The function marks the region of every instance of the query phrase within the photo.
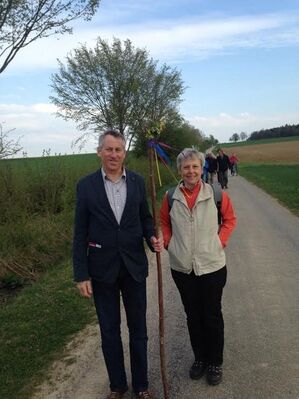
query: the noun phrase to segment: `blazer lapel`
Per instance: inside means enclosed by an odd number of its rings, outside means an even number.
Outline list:
[[[118,224],[112,209],[109,202],[104,184],[101,168],[95,175],[95,179],[94,186],[97,201],[100,207],[104,209],[107,213],[107,215],[112,222]]]
[[[134,197],[135,193],[135,176],[134,176],[130,173],[131,172],[126,170],[126,176],[127,192],[126,201],[123,213],[121,219],[120,224],[121,224],[126,216],[129,205]]]

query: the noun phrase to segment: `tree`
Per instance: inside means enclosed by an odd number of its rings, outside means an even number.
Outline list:
[[[161,133],[158,140],[170,146],[173,149],[168,151],[167,152],[171,159],[175,159],[178,153],[185,148],[194,146],[200,148],[202,147],[204,139],[203,133],[198,129],[191,125],[186,121],[178,114],[173,117],[171,121],[166,121],[165,126]],[[139,135],[134,142],[134,154],[138,157],[146,154],[147,146],[147,139],[145,135]]]
[[[72,29],[68,24],[75,19],[82,18],[89,21],[98,8],[100,0],[0,0],[0,73],[2,73],[17,54],[19,50],[27,46],[35,40],[52,35],[67,33],[72,33]]]
[[[203,144],[202,151],[208,151],[206,150],[212,151],[219,143],[218,139],[214,138],[215,137],[211,134],[210,133],[209,137],[204,136],[204,140]]]
[[[15,155],[17,153],[22,150],[22,147],[19,142],[20,138],[16,139],[18,140],[10,139],[8,137],[11,132],[15,130],[16,129],[7,130],[9,131],[4,132],[3,127],[3,126],[0,122],[0,159],[1,159]]]
[[[58,107],[58,115],[66,120],[74,120],[78,128],[83,132],[77,140],[82,146],[91,133],[97,133],[104,128],[116,128],[128,139],[129,147],[136,136],[144,133],[151,124],[162,119],[170,120],[174,116],[184,89],[180,74],[177,70],[171,68],[165,64],[158,68],[158,62],[151,59],[145,49],[134,48],[130,40],[125,40],[123,43],[115,37],[111,46],[104,40],[98,38],[95,48],[90,49],[83,45],[73,51],[66,59],[66,66],[59,60],[59,71],[52,76],[52,88],[56,94],[50,97],[51,101]]]
[[[238,133],[234,133],[229,139],[229,141],[231,141],[236,142],[240,140],[240,137]]]
[[[299,125],[290,125],[286,124],[285,126],[276,127],[276,128],[267,129],[263,129],[259,131],[252,132],[249,137],[248,140],[254,140],[267,139],[280,137],[284,137],[299,136]]]
[[[244,141],[248,138],[248,134],[245,132],[241,132],[240,134],[240,138],[243,142]]]

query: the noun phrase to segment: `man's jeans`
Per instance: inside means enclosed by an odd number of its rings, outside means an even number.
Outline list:
[[[102,341],[102,348],[107,369],[110,381],[110,388],[112,391],[125,392],[128,388],[125,370],[123,349],[120,330],[121,317],[120,312],[120,295],[121,293],[126,313],[130,342],[130,355],[132,378],[132,385],[135,392],[144,391],[148,389],[147,369],[147,340],[146,317],[146,281],[138,282],[133,279],[123,266],[123,269],[120,276],[116,282],[112,284],[108,284],[92,280],[95,305],[99,321]]]
[[[222,188],[227,187],[228,183],[228,170],[224,171],[218,171],[218,180],[221,185]]]

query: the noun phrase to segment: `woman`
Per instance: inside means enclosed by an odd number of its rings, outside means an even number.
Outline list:
[[[238,162],[239,160],[235,153],[233,153],[230,157],[229,159],[231,167],[231,174],[232,176],[237,175],[238,175]]]
[[[215,385],[221,382],[222,376],[223,350],[224,344],[224,326],[221,305],[222,291],[226,281],[227,274],[224,248],[236,224],[236,219],[230,199],[226,192],[222,193],[221,215],[223,220],[218,227],[217,209],[214,199],[213,190],[211,186],[200,179],[204,162],[204,155],[194,149],[186,148],[177,156],[177,167],[182,179],[173,193],[171,209],[169,201],[166,194],[163,200],[160,215],[165,248],[168,250],[172,276],[180,294],[187,317],[187,322],[191,343],[195,358],[189,372],[190,378],[195,379],[201,378],[207,369],[207,380],[209,384]]]

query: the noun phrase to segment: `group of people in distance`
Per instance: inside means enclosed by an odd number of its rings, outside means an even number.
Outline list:
[[[226,192],[222,193],[220,226],[212,186],[201,179],[205,158],[203,154],[192,148],[185,148],[177,157],[177,166],[181,180],[174,190],[170,208],[167,192],[162,201],[160,213],[161,235],[155,235],[154,222],[148,206],[145,182],[141,176],[125,167],[125,139],[118,131],[110,129],[100,135],[97,154],[101,160],[101,169],[81,179],[77,185],[73,251],[74,280],[81,295],[86,298],[93,297],[100,328],[102,350],[110,384],[110,392],[106,399],[122,399],[128,388],[120,326],[121,322],[120,297],[123,302],[128,325],[131,372],[131,383],[135,397],[141,399],[154,399],[149,389],[147,353],[146,298],[146,278],[148,274],[148,262],[144,246],[144,238],[151,251],[160,252],[165,248],[168,252],[172,278],[178,290],[184,307],[193,355],[188,377],[197,380],[205,374],[209,385],[216,385],[221,382],[224,344],[224,322],[221,308],[222,292],[228,276],[224,249],[236,224],[236,218],[231,200]],[[209,172],[209,176],[222,170],[218,164],[218,170]]]
[[[202,179],[207,183],[211,184],[218,180],[221,185],[222,189],[228,189],[228,171],[231,170],[231,176],[238,175],[238,162],[239,160],[235,153],[230,156],[224,153],[223,149],[219,149],[217,157],[210,151],[206,153],[203,169]]]

